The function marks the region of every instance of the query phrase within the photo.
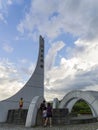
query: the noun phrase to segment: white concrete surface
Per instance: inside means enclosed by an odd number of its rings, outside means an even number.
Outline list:
[[[41,96],[35,96],[30,104],[29,109],[27,115],[26,123],[25,126],[28,127],[35,126],[36,122],[37,112],[40,107],[40,105],[43,101],[45,99]]]

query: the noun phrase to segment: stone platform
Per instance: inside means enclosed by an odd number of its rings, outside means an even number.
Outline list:
[[[25,125],[25,124],[27,113],[28,110],[26,109],[13,109],[8,111],[7,119],[6,123],[16,124]]]

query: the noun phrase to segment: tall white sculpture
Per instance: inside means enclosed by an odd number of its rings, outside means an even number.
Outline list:
[[[5,122],[7,118],[8,110],[11,109],[18,109],[19,107],[19,101],[21,97],[24,99],[24,104],[23,108],[26,109],[28,109],[31,102],[33,98],[33,97],[37,96],[41,96],[44,97],[44,40],[41,35],[39,38],[39,51],[37,64],[34,72],[31,77],[21,90],[18,92],[13,96],[7,99],[0,102],[0,122]]]

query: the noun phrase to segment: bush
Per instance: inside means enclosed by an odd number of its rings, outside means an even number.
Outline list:
[[[72,109],[72,113],[83,114],[92,114],[91,110],[87,103],[83,100],[78,100],[80,101],[76,102]]]

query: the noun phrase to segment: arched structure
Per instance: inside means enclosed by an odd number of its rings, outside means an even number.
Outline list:
[[[94,117],[98,117],[98,92],[94,91],[85,91],[75,90],[68,93],[68,94],[64,96],[64,97],[59,105],[59,108],[64,108],[65,107],[69,109],[69,111],[70,113],[74,105],[78,100],[82,99],[87,103],[91,110]]]
[[[26,120],[25,126],[28,127],[35,126],[36,122],[37,113],[39,108],[40,108],[40,104],[43,102],[44,98],[41,96],[35,96],[32,100],[29,107]]]
[[[35,70],[31,77],[21,90],[18,92],[13,96],[7,99],[0,102],[0,122],[5,122],[7,118],[8,110],[11,109],[18,109],[19,106],[18,105],[19,99],[22,97],[24,100],[24,104],[23,108],[26,109],[28,109],[31,102],[33,98],[33,97],[38,96],[44,96],[44,40],[41,35],[39,38],[39,51],[37,63]]]

